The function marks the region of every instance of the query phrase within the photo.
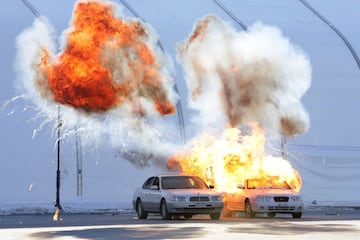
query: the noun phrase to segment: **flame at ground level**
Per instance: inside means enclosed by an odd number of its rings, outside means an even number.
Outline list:
[[[257,126],[253,126],[251,134],[245,136],[238,128],[229,128],[224,131],[221,138],[217,138],[207,133],[205,133],[193,143],[192,147],[186,152],[179,153],[168,160],[168,167],[171,169],[176,169],[183,173],[198,175],[210,185],[214,186],[216,190],[223,192],[234,192],[239,184],[244,184],[245,179],[253,178],[266,180],[270,176],[274,176],[278,177],[278,181],[285,181],[296,191],[300,191],[302,182],[299,173],[294,169],[288,161],[280,157],[276,157],[266,154],[265,147],[265,138],[264,131]]]
[[[53,221],[58,221],[59,212],[59,208],[56,208],[56,210],[53,216]]]

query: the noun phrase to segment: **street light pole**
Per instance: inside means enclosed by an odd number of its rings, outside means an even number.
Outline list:
[[[56,182],[56,200],[55,207],[61,210],[62,208],[60,204],[60,145],[61,127],[62,123],[60,117],[60,107],[58,104],[58,115],[57,134],[57,163]]]
[[[76,125],[75,132],[76,149],[77,163],[77,196],[79,196],[81,197],[83,193],[83,189],[82,184],[83,186],[82,171],[82,151],[81,138],[78,132],[78,128]]]
[[[60,106],[58,104],[58,116],[57,135],[57,163],[56,182],[56,200],[55,207],[59,210],[63,209],[62,208],[60,204],[60,130],[62,123],[60,119]],[[40,14],[37,10],[28,0],[22,0],[22,1],[26,6],[33,14],[36,18],[40,18]]]

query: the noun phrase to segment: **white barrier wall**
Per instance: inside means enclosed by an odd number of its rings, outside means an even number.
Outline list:
[[[360,148],[353,147],[300,146],[298,147],[290,147],[288,151],[288,156],[294,168],[298,170],[302,177],[303,185],[301,193],[305,201],[310,202],[314,201],[318,204],[344,205],[351,206],[353,205],[360,206]]]

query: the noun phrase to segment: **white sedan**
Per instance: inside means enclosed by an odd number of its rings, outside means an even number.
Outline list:
[[[276,214],[291,214],[293,218],[301,218],[304,205],[302,198],[297,192],[293,191],[287,183],[282,181],[278,181],[277,177],[270,177],[265,180],[263,179],[248,179],[245,181],[245,185],[239,185],[237,191],[230,193],[223,193],[225,205],[223,209],[223,216],[231,216],[233,212],[245,212],[247,217],[253,217],[258,213],[264,213],[271,217],[275,217]]]
[[[141,187],[135,190],[132,202],[133,206],[137,213],[139,219],[146,219],[149,213],[160,213],[162,219],[166,220],[171,219],[175,216],[183,216],[187,219],[197,214],[209,214],[211,219],[215,220],[219,219],[223,207],[223,203],[221,194],[207,186],[204,181],[197,176],[180,174],[172,174],[170,175],[165,175],[153,176],[147,179]]]

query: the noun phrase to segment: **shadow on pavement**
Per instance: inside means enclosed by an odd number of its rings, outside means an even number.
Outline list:
[[[108,240],[119,239],[163,239],[165,235],[167,239],[180,239],[193,238],[201,236],[202,227],[179,227],[179,228],[155,226],[147,226],[141,227],[128,227],[124,228],[118,227],[119,228],[112,227],[94,228],[74,230],[58,231],[45,232],[32,234],[31,237],[38,239],[53,239],[61,237],[72,237],[80,239]]]

